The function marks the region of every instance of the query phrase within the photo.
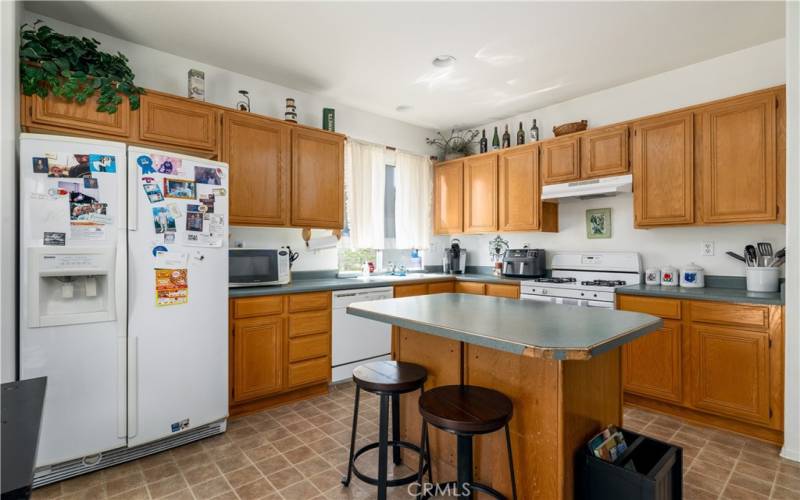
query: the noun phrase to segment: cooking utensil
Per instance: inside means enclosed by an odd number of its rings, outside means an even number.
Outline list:
[[[759,266],[768,266],[772,258],[773,254],[773,249],[771,243],[765,242],[758,242],[757,247],[759,255]]]
[[[747,265],[750,267],[754,267],[758,265],[758,258],[755,247],[749,243],[745,248],[745,256],[747,260]]]
[[[290,246],[286,246],[285,248],[286,248],[289,254],[289,263],[290,269],[295,261],[300,257],[299,252],[293,252]]]
[[[747,264],[747,260],[742,256],[734,252],[730,251],[729,251],[725,253],[727,254],[727,255],[734,258],[734,259],[738,260]]]
[[[784,264],[785,260],[785,257],[779,257],[774,259],[773,260],[769,267],[777,268]]]
[[[783,258],[785,257],[786,249],[784,248],[782,248],[775,253],[775,259]]]

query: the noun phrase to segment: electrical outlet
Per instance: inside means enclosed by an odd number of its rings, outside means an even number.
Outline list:
[[[702,246],[702,250],[701,252],[702,256],[714,256],[715,252],[715,246],[714,241],[703,241]]]

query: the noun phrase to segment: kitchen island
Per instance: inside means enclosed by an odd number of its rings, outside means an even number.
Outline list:
[[[396,327],[392,353],[396,360],[420,364],[428,370],[427,388],[462,383],[493,388],[509,396],[514,404],[514,416],[510,424],[519,498],[573,499],[575,453],[594,434],[609,424],[622,425],[622,399],[620,346],[659,328],[662,322],[659,318],[646,314],[461,294],[438,294],[353,304],[346,310],[351,314],[391,324]],[[496,433],[475,439],[475,478],[510,496],[510,487],[503,433]],[[435,481],[455,479],[455,437],[430,427]],[[418,444],[421,424],[417,403],[418,393],[401,396],[401,436]]]

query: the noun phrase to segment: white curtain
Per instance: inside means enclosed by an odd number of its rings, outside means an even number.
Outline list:
[[[383,249],[385,240],[384,219],[385,180],[385,147],[348,140],[345,147],[345,184],[346,208],[350,234],[349,239],[350,248],[362,248]]]
[[[395,209],[396,231],[396,247],[403,249],[426,249],[430,247],[432,233],[433,177],[432,163],[428,157],[397,151],[395,174],[396,198]]]

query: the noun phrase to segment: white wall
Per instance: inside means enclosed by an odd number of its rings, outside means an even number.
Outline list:
[[[186,95],[188,69],[198,69],[205,72],[206,101],[231,107],[242,97],[237,93],[239,89],[249,90],[253,113],[282,118],[287,97],[295,98],[298,110],[298,122],[317,127],[322,127],[322,108],[333,107],[336,111],[336,130],[351,137],[425,155],[431,154],[432,150],[425,144],[425,138],[433,135],[434,131],[342,105],[334,101],[295,90],[133,43],[26,11],[23,20],[30,23],[39,18],[61,33],[93,37],[101,42],[101,49],[112,53],[119,51],[125,54],[140,86],[179,95]],[[272,247],[287,245],[302,253],[293,270],[334,269],[338,266],[336,249],[307,253],[300,229],[284,229],[231,227],[231,241],[243,241],[247,247],[265,246]],[[313,231],[312,237],[331,234],[325,231]]]
[[[800,71],[800,4],[796,2],[786,2],[786,27],[787,41],[786,60],[787,82],[787,244],[789,251],[786,268],[785,349],[785,385],[784,444],[782,455],[787,458],[800,461],[800,309],[800,260],[796,254],[797,250],[800,246]]]
[[[16,244],[16,191],[17,135],[19,131],[18,62],[18,43],[17,30],[22,18],[22,6],[16,2],[0,2],[0,104],[0,165],[0,175],[4,180],[0,185],[0,239],[3,243],[0,247],[0,378],[4,383],[16,379]]]
[[[539,233],[508,233],[503,235],[514,248],[526,243],[534,247],[550,250],[633,250],[641,252],[646,266],[672,265],[680,266],[693,261],[706,269],[708,275],[744,275],[744,266],[724,254],[728,249],[740,253],[747,242],[770,241],[777,249],[785,245],[785,228],[781,225],[716,226],[633,230],[633,206],[631,194],[611,198],[561,203],[559,211],[560,232],[555,234]],[[508,124],[514,132],[520,120],[529,129],[532,118],[537,118],[542,138],[552,137],[552,125],[588,118],[590,127],[596,127],[785,83],[785,40],[781,39],[644,79],[584,96],[477,128],[486,128],[488,136],[492,127]],[[585,237],[585,209],[612,207],[612,239],[591,241]],[[469,252],[468,265],[490,265],[488,243],[496,234],[458,237]],[[701,242],[707,240],[714,241],[716,248],[715,257],[701,257]],[[438,257],[440,251],[449,241],[450,237],[436,237],[432,255]],[[435,265],[435,257],[426,262]]]

